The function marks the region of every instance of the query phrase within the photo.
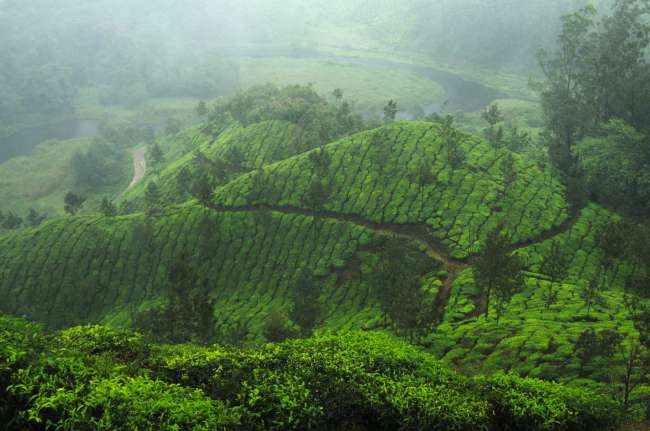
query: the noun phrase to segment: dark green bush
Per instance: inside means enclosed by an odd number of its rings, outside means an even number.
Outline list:
[[[146,344],[140,335],[125,330],[95,326],[71,328],[50,336],[39,335],[39,327],[17,319],[0,318],[0,370],[3,384],[0,403],[4,429],[115,430],[149,429],[166,430],[191,430],[237,429],[256,430],[315,429],[504,431],[509,430],[557,431],[608,430],[618,422],[618,404],[587,391],[538,380],[506,375],[472,378],[464,377],[446,368],[432,356],[382,333],[360,333],[295,340],[248,349],[178,345],[159,346]]]
[[[477,379],[481,388],[482,395],[495,407],[495,430],[519,430],[542,431],[552,430],[589,431],[614,429],[621,419],[618,413],[621,407],[611,399],[588,391],[531,378],[523,378],[513,375],[499,375],[494,377]]]

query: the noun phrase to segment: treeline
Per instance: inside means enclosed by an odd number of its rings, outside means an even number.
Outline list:
[[[650,15],[650,2],[646,0],[617,0],[610,13],[601,17],[591,5],[562,18],[562,28],[555,51],[540,51],[539,62],[545,78],[539,85],[546,122],[545,137],[550,158],[557,169],[564,174],[573,197],[585,199],[585,193],[597,201],[637,215],[648,216],[650,212],[650,64],[647,53],[650,42],[650,27],[647,20]]]
[[[0,233],[4,230],[15,230],[24,227],[34,227],[39,225],[47,218],[47,214],[43,214],[32,208],[26,215],[22,216],[11,210],[5,212],[0,209]]]

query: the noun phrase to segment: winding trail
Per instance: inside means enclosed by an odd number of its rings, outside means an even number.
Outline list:
[[[145,155],[146,151],[146,147],[142,146],[135,149],[133,153],[133,161],[134,173],[133,178],[126,190],[127,191],[129,190],[137,184],[144,178],[146,171],[146,160]]]
[[[444,264],[447,271],[447,276],[435,300],[435,311],[438,321],[443,321],[445,310],[452,292],[452,286],[458,275],[471,266],[471,256],[461,259],[451,257],[446,246],[432,236],[430,226],[423,224],[394,224],[373,222],[355,214],[348,214],[325,210],[313,210],[290,206],[274,206],[261,204],[230,207],[211,205],[211,209],[220,212],[236,213],[269,211],[286,214],[299,215],[336,220],[361,226],[380,234],[385,234],[412,241],[424,247],[428,256]],[[573,211],[564,222],[549,229],[527,240],[513,244],[513,251],[548,240],[571,229],[579,218],[581,211]],[[481,299],[477,298],[477,311],[481,311]]]

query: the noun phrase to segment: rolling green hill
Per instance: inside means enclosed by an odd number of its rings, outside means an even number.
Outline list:
[[[290,314],[301,282],[316,285],[321,312],[316,325],[316,334],[362,329],[395,331],[413,338],[413,333],[402,332],[386,316],[376,274],[386,275],[386,250],[399,249],[404,256],[396,269],[404,275],[396,289],[405,289],[410,280],[417,280],[416,308],[425,312],[430,330],[418,336],[419,342],[457,369],[490,373],[501,370],[576,383],[603,381],[596,371],[582,369],[575,354],[575,342],[586,329],[615,329],[630,336],[635,335],[623,281],[632,268],[623,259],[616,260],[607,273],[606,287],[588,308],[581,292],[599,266],[603,253],[596,240],[597,233],[614,215],[593,204],[576,213],[568,207],[560,181],[523,156],[492,146],[477,137],[457,132],[453,141],[444,126],[417,122],[399,122],[357,134],[305,153],[298,128],[288,122],[268,121],[244,127],[235,123],[220,131],[195,129],[163,144],[168,163],[127,194],[126,199],[139,200],[148,181],[160,183],[166,202],[181,201],[175,187],[175,175],[191,161],[193,148],[219,158],[235,146],[243,150],[245,171],[217,189],[205,208],[192,200],[167,206],[155,213],[114,217],[84,216],[50,221],[41,226],[0,237],[0,297],[0,312],[25,315],[55,328],[88,322],[130,326],[140,315],[164,302],[177,256],[188,256],[206,277],[217,335],[243,330],[242,342],[254,344],[264,340],[266,324],[274,313]],[[497,225],[505,230],[516,253],[526,260],[526,287],[510,301],[499,321],[481,316],[486,304],[474,285],[472,264],[479,245]],[[550,282],[541,265],[555,243],[570,260],[568,275],[556,284],[557,295],[552,302],[544,299]]]
[[[128,324],[135,309],[159,297],[167,286],[167,273],[175,256],[184,253],[197,257],[208,272],[217,319],[220,326],[244,321],[253,332],[259,336],[261,324],[275,307],[287,306],[290,285],[303,269],[322,282],[322,302],[327,305],[323,327],[335,329],[369,327],[379,318],[367,286],[367,277],[376,261],[382,234],[356,224],[329,219],[318,219],[308,216],[267,212],[209,212],[195,205],[189,204],[169,210],[150,220],[138,215],[118,218],[86,217],[50,222],[39,228],[0,238],[3,266],[0,287],[3,298],[2,311],[28,315],[57,327],[89,321],[102,321],[115,324]],[[440,267],[415,245],[421,258],[428,262],[434,276]]]
[[[332,163],[320,177],[313,168],[308,153],[272,165],[263,171],[239,177],[216,192],[215,205],[220,208],[259,206],[275,208],[310,208],[309,189],[315,181],[329,186],[331,192],[320,209],[328,213],[356,216],[371,222],[415,226],[427,231],[447,248],[453,257],[466,257],[490,229],[501,222],[516,242],[526,241],[562,224],[568,217],[568,206],[563,197],[564,190],[559,180],[550,174],[541,172],[536,165],[523,157],[503,149],[495,150],[484,141],[471,135],[460,134],[458,147],[462,160],[454,170],[449,164],[446,144],[439,127],[429,123],[402,122],[352,136],[325,147]],[[504,175],[502,161],[512,155],[513,164],[508,185]],[[425,176],[431,177],[426,183],[420,179]],[[264,185],[262,189],[255,189],[260,184]]]
[[[185,167],[190,168],[197,149],[211,159],[226,159],[233,151],[238,152],[241,159],[240,170],[244,172],[259,168],[274,161],[282,160],[306,149],[303,140],[304,130],[290,122],[276,120],[257,123],[247,126],[236,123],[211,127],[189,129],[171,139],[160,141],[161,148],[165,155],[165,165],[156,172],[147,176],[144,180],[126,192],[119,200],[129,200],[138,207],[142,209],[144,192],[151,181],[156,182],[160,188],[163,201],[167,203],[176,203],[186,200],[187,196],[178,190],[176,177],[179,171]]]

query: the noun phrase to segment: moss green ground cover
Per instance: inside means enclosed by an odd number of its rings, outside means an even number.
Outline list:
[[[36,325],[20,320],[0,316],[0,419],[8,430],[39,429],[81,429],[114,430],[150,429],[173,430],[183,429],[214,430],[261,429],[458,430],[605,430],[617,423],[616,404],[587,390],[570,389],[557,384],[505,375],[467,378],[450,371],[431,356],[383,334],[361,333],[293,341],[246,350],[216,346],[205,348],[193,346],[158,346],[145,343],[140,336],[127,331],[98,326],[76,327],[45,336]]]

